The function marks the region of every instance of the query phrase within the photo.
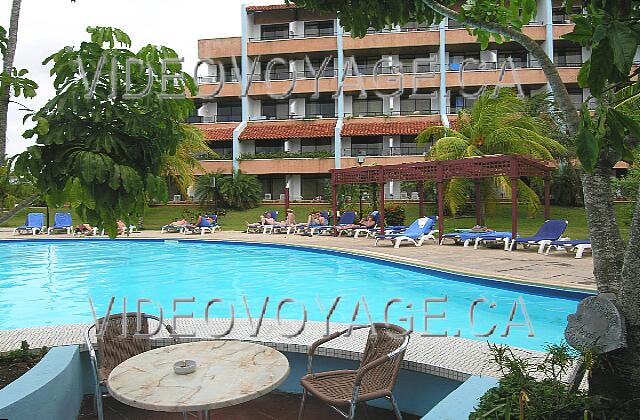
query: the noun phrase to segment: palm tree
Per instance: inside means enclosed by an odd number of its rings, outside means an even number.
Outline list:
[[[21,0],[13,0],[10,18],[10,23],[7,41],[6,50],[3,55],[3,74],[10,75],[13,69],[15,53],[17,44],[17,38],[19,18],[21,4]],[[0,164],[4,161],[6,153],[6,142],[9,100],[10,96],[10,83],[2,83],[0,91]]]
[[[220,186],[220,191],[223,196],[225,201],[229,206],[240,209],[248,209],[257,207],[261,201],[261,193],[262,189],[257,176],[238,171],[232,176],[224,177]]]
[[[427,157],[428,160],[448,160],[495,154],[518,154],[548,161],[567,154],[566,148],[557,141],[547,136],[548,124],[538,117],[529,114],[526,101],[517,97],[512,90],[502,89],[497,97],[493,98],[491,93],[486,93],[479,98],[470,109],[461,111],[456,122],[456,129],[439,126],[432,126],[423,131],[415,140],[421,145],[429,141],[435,141]],[[445,186],[445,204],[454,216],[470,197],[475,184],[469,179],[457,178],[447,182]],[[522,180],[518,180],[519,201],[525,204],[530,214],[535,214],[541,207],[540,200],[535,190],[539,185],[539,180],[531,179],[529,185]],[[505,176],[482,181],[482,189],[485,207],[488,202],[495,202],[499,192],[503,192],[509,197],[511,190],[510,179]]]
[[[202,169],[198,156],[203,154],[210,155],[215,153],[209,147],[203,134],[198,128],[188,124],[183,124],[185,136],[178,146],[176,150],[175,154],[166,154],[163,159],[164,175],[171,179],[175,184],[183,195],[187,196],[187,189],[195,182],[194,170],[198,169]]]

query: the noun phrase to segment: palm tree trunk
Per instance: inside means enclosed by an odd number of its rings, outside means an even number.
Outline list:
[[[6,53],[3,58],[3,73],[9,75],[13,69],[15,54],[17,43],[17,38],[19,18],[21,4],[21,0],[13,0],[10,18],[10,23],[8,35],[8,41]],[[8,109],[10,94],[10,84],[4,83],[0,90],[0,165],[4,162],[6,153],[7,137]]]
[[[591,380],[591,389],[599,395],[615,400],[629,401],[636,397],[635,406],[640,406],[637,397],[640,393],[640,309],[638,305],[640,295],[640,204],[636,205],[631,227],[631,233],[626,251],[617,226],[610,181],[611,163],[605,158],[599,160],[594,172],[583,175],[583,188],[586,212],[593,250],[594,262],[594,274],[599,292],[608,294],[615,302],[626,321],[627,329],[627,347],[612,354],[607,360],[607,368],[594,370]],[[539,44],[523,33],[509,27],[503,27],[497,24],[468,19],[462,19],[458,13],[434,0],[421,0],[431,9],[442,15],[470,26],[506,36],[523,46],[540,64],[552,90],[555,99],[567,122],[567,131],[570,136],[576,136],[580,126],[579,115],[558,72],[556,67]]]
[[[33,194],[23,200],[16,206],[6,213],[0,216],[0,224],[4,223],[21,211],[31,206],[31,204],[39,198],[40,194]]]

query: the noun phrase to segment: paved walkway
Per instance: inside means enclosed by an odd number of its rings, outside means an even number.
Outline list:
[[[399,249],[392,248],[388,242],[375,247],[374,240],[368,238],[334,237],[326,235],[310,237],[298,235],[270,234],[248,234],[240,232],[224,231],[203,236],[197,235],[163,234],[157,231],[145,231],[130,237],[137,238],[190,239],[226,240],[279,243],[335,249],[400,261],[458,272],[527,283],[542,284],[557,287],[587,290],[595,290],[595,280],[593,274],[593,263],[590,255],[586,253],[584,259],[575,259],[572,254],[557,251],[548,256],[538,254],[535,249],[510,252],[499,249],[482,248],[475,250],[471,247],[448,245],[439,246],[430,241],[421,247],[406,244]],[[9,228],[0,229],[0,239],[17,238],[12,236]],[[23,236],[23,238],[47,239],[47,235],[39,235],[34,237]],[[56,238],[70,238],[64,235],[56,235]]]

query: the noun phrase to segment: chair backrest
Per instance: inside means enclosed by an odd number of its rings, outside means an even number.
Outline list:
[[[374,211],[370,213],[371,217],[373,217],[374,220],[377,225],[379,222],[379,211]]]
[[[211,226],[211,222],[205,217],[202,217],[198,223],[197,222],[197,227],[209,227]]]
[[[209,214],[208,217],[212,219],[211,225],[217,225],[218,219],[218,218],[217,214]]]
[[[268,213],[270,213],[272,218],[276,221],[278,221],[278,216],[279,212],[277,210],[273,210]]]
[[[43,227],[45,224],[45,215],[42,213],[29,213],[26,218],[26,222],[25,225],[31,227]]]
[[[64,227],[64,228],[72,226],[72,217],[70,213],[57,213],[55,214],[54,223],[54,227]]]
[[[415,239],[430,231],[433,227],[435,223],[433,219],[427,217],[418,219],[412,223],[402,235]]]
[[[122,314],[111,315],[108,320],[106,325],[103,327],[104,318],[100,318],[98,322],[100,329],[105,328],[103,338],[97,340],[99,353],[99,364],[98,364],[100,379],[103,380],[107,378],[109,374],[117,365],[130,358],[151,349],[150,338],[135,338],[132,336],[136,333],[149,334],[149,318],[156,318],[145,314],[141,314],[141,329],[137,332],[137,313],[134,312],[126,314],[126,336],[122,337]]]
[[[379,323],[373,323],[374,328],[370,329],[360,367],[362,367],[378,358],[389,354],[399,350],[406,343],[408,331],[398,325]],[[404,355],[404,348],[402,353],[374,368],[365,374],[362,382],[369,391],[374,390],[392,390],[395,384],[397,377]]]
[[[546,220],[536,233],[533,237],[538,237],[542,239],[557,240],[563,234],[566,229],[568,225],[568,221],[564,220],[557,220]]]
[[[343,225],[355,224],[356,213],[352,211],[345,211],[341,216],[338,224]]]

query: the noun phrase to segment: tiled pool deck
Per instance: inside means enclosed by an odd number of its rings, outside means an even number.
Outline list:
[[[594,291],[591,256],[576,261],[571,255],[559,252],[549,256],[540,255],[530,250],[508,252],[498,249],[474,249],[448,245],[438,246],[432,243],[426,244],[421,247],[407,246],[397,249],[387,246],[374,247],[374,240],[363,238],[355,239],[346,237],[336,238],[328,236],[317,237],[251,234],[236,232],[220,232],[202,237],[198,235],[163,234],[146,231],[131,238],[195,239],[224,240],[279,243],[326,248],[459,272],[504,279],[512,281]],[[472,375],[500,376],[489,362],[488,346],[485,342],[456,337],[424,337],[414,332],[403,366],[407,369],[461,381]],[[258,336],[251,336],[252,327],[247,320],[237,319],[231,334],[224,338],[247,340],[264,343],[283,351],[305,353],[309,345],[325,333],[327,326],[321,322],[308,322],[302,334],[294,338],[287,338],[282,335],[297,330],[299,321],[284,321],[279,325],[273,320],[266,319]],[[27,340],[33,348],[72,344],[84,345],[84,334],[87,324],[75,324],[0,331],[0,352],[17,348],[22,340]],[[363,348],[364,337],[356,333],[355,337],[332,340],[331,345],[319,349],[318,354],[333,357],[356,360]],[[228,319],[210,319],[208,325],[203,319],[181,320],[179,331],[193,331],[196,337],[181,340],[207,339],[228,328]],[[539,352],[524,350],[515,350],[523,355],[534,358],[543,356]],[[7,229],[0,232],[0,239],[14,238]],[[331,333],[345,326],[332,323],[329,327]],[[157,338],[156,345],[169,344],[166,338]],[[81,240],[58,235],[57,239]],[[36,239],[47,239],[46,235],[39,235]],[[30,235],[23,239],[33,239]]]

